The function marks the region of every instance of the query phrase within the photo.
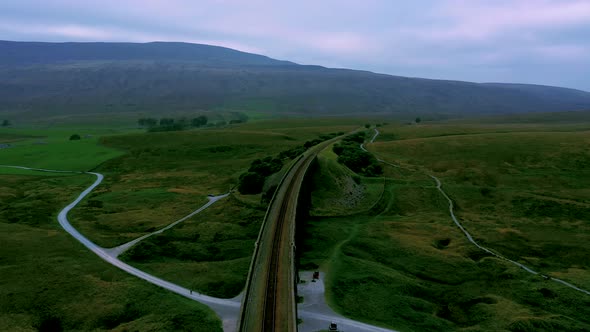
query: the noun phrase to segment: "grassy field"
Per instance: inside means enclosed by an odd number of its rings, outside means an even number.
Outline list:
[[[72,224],[100,246],[113,247],[160,228],[188,214],[203,204],[208,193],[221,194],[236,186],[240,174],[246,171],[253,160],[276,155],[280,152],[299,145],[322,134],[339,131],[349,131],[359,127],[359,121],[346,120],[314,122],[295,120],[293,124],[284,120],[254,122],[226,128],[160,133],[136,134],[105,137],[102,141],[104,145],[127,152],[122,156],[106,162],[96,169],[105,175],[105,181],[81,206],[73,211]],[[202,213],[163,234],[153,237],[134,248],[122,258],[133,265],[159,276],[206,294],[222,297],[232,297],[241,292],[249,265],[254,242],[267,205],[261,202],[261,195],[242,195],[234,193],[229,197],[218,202]]]
[[[155,331],[178,330],[221,331],[221,324],[213,312],[203,305],[183,298],[131,276],[102,261],[61,229],[56,220],[56,213],[93,181],[90,177],[81,175],[73,176],[1,175],[0,180],[0,241],[2,245],[0,256],[0,331],[116,330],[121,331]]]
[[[61,170],[84,171],[90,170],[105,161],[122,155],[122,151],[109,148],[99,144],[99,137],[103,135],[111,135],[131,131],[127,129],[87,128],[68,128],[59,127],[55,128],[0,128],[0,142],[10,142],[12,147],[0,150],[0,159],[2,164]],[[0,174],[22,174],[21,172],[0,167]],[[81,136],[81,140],[68,140],[73,133]]]
[[[208,193],[224,193],[235,185],[240,174],[246,170],[252,160],[272,155],[328,132],[355,129],[359,124],[326,122],[293,128],[280,121],[266,123],[259,122],[217,130],[199,130],[169,133],[134,133],[132,129],[110,129],[99,126],[86,129],[74,125],[55,128],[9,128],[0,133],[0,142],[12,145],[0,151],[1,163],[53,169],[80,170],[97,170],[105,174],[105,181],[78,207],[72,211],[70,219],[81,232],[104,247],[115,246],[163,226],[189,213],[203,204]],[[205,306],[189,301],[130,276],[103,262],[62,231],[55,219],[55,214],[92,181],[89,177],[34,172],[2,168],[0,179],[0,219],[2,254],[0,330],[178,330],[216,331],[221,329],[219,320]],[[157,247],[153,252],[143,251],[143,245],[133,250],[149,255],[147,260],[131,255],[129,261],[147,271],[200,292],[222,297],[232,297],[241,291],[249,265],[251,252],[265,208],[260,195],[246,196],[235,194],[178,227],[148,241],[144,245]],[[75,133],[82,135],[81,141],[70,141],[69,136]],[[174,254],[165,250],[174,248]]]
[[[446,200],[434,189],[434,183],[426,174],[433,174],[440,178],[446,191],[456,204],[456,215],[480,243],[546,274],[559,277],[585,288],[590,288],[590,268],[587,258],[590,247],[590,226],[587,222],[590,210],[590,167],[589,132],[582,130],[583,124],[575,126],[483,125],[430,124],[409,126],[386,126],[380,129],[383,133],[369,149],[388,161],[401,164],[412,170],[386,169],[386,189],[379,202],[369,212],[349,217],[315,217],[308,221],[301,263],[308,266],[317,265],[327,273],[327,295],[333,307],[347,316],[405,331],[443,331],[454,330],[477,331],[581,331],[590,329],[590,297],[554,282],[529,274],[510,264],[492,257],[469,243],[448,216]]]
[[[323,269],[327,274],[327,296],[333,307],[349,317],[406,331],[490,330],[523,331],[582,331],[590,329],[590,298],[556,283],[528,274],[475,248],[454,225],[447,212],[447,204],[426,173],[438,176],[456,205],[457,215],[478,241],[504,255],[553,276],[590,289],[590,267],[586,255],[590,250],[590,133],[585,123],[567,124],[495,123],[489,120],[477,125],[463,122],[380,126],[381,136],[368,148],[387,161],[401,164],[410,170],[385,167],[384,178],[360,178],[338,163],[332,150],[322,152],[312,179],[311,216],[305,225],[300,262],[303,267]],[[0,142],[14,145],[0,151],[1,163],[47,168],[99,171],[105,175],[105,182],[71,213],[72,224],[100,246],[113,247],[164,226],[202,206],[208,194],[220,194],[232,189],[253,160],[274,155],[326,133],[355,130],[365,123],[356,119],[278,119],[245,123],[225,128],[147,134],[128,129],[66,127],[50,129],[0,130]],[[220,330],[219,322],[204,306],[190,302],[131,277],[102,262],[59,229],[54,214],[92,180],[84,176],[40,174],[0,168],[0,224],[3,243],[0,308],[0,330],[36,329],[58,323],[66,330],[116,329],[121,330]],[[233,297],[242,290],[254,244],[266,206],[259,195],[232,194],[193,218],[134,247],[122,257],[127,262],[160,277],[212,296]],[[80,142],[67,140],[73,132],[82,135]]]
[[[263,206],[246,204],[237,200],[233,195],[212,206],[200,214],[170,230],[150,238],[137,245],[124,254],[122,258],[137,267],[184,286],[212,296],[230,298],[236,296],[242,291],[247,275],[253,249],[265,211]]]

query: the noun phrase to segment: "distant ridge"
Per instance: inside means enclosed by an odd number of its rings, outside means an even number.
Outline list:
[[[383,115],[407,118],[417,116],[437,118],[451,118],[477,115],[514,114],[532,112],[554,112],[590,109],[590,93],[573,89],[526,84],[478,83],[403,77],[346,69],[332,69],[319,66],[301,65],[222,47],[197,44],[160,42],[146,43],[49,43],[0,41],[0,115],[7,114],[14,118],[30,119],[66,115],[81,115],[91,113],[145,112],[190,112],[196,110],[243,110],[262,111],[273,114],[300,114],[313,116],[334,115]]]
[[[7,65],[32,64],[43,64],[76,61],[120,61],[139,60],[162,61],[182,61],[195,62],[203,64],[217,64],[264,65],[295,65],[291,62],[276,60],[265,56],[243,52],[228,48],[217,46],[176,42],[124,43],[86,42],[70,42],[60,43],[0,41],[0,64]]]

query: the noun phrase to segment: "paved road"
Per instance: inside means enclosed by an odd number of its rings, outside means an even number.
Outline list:
[[[435,181],[437,190],[443,195],[448,202],[450,215],[453,221],[456,225],[464,234],[468,240],[470,242],[477,247],[482,250],[500,259],[515,265],[532,274],[536,275],[540,275],[547,279],[555,281],[580,292],[590,295],[590,291],[578,287],[572,284],[560,279],[541,274],[525,265],[507,258],[481,245],[473,239],[472,235],[465,229],[454,214],[454,206],[452,201],[445,191],[443,190],[441,181],[435,176],[429,174],[427,175]],[[401,166],[387,162],[378,158],[376,159],[381,162],[397,168],[403,168]],[[375,129],[375,134],[371,140],[371,144],[379,134],[379,130]],[[363,144],[361,144],[361,149],[366,150]]]
[[[213,309],[223,321],[224,325],[229,327],[226,331],[232,331],[231,326],[235,326],[241,299],[239,296],[233,299],[221,299],[200,294],[183,287],[159,278],[144,272],[117,259],[117,251],[112,249],[106,249],[99,246],[94,243],[77,231],[70,223],[67,217],[68,213],[102,182],[104,177],[101,173],[87,172],[63,171],[31,168],[18,166],[10,166],[0,165],[0,166],[27,170],[57,173],[65,173],[88,174],[96,176],[95,182],[81,193],[76,199],[62,210],[58,216],[58,221],[62,228],[95,254],[107,262],[135,276],[185,297],[202,303],[207,305]],[[196,214],[220,199],[228,195],[222,195],[214,198],[198,210],[183,218],[175,222],[174,225]],[[149,236],[162,231],[173,226],[168,225],[166,228],[148,235]]]

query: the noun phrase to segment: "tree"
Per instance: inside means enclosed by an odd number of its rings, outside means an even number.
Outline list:
[[[172,126],[174,123],[174,119],[170,118],[161,118],[159,122],[160,126],[165,127]]]
[[[138,119],[138,125],[142,127],[148,127],[150,128],[155,126],[158,124],[158,120],[153,118],[142,118]]]
[[[10,121],[5,119],[4,121],[3,119],[2,126],[5,127],[9,126],[11,125]]]
[[[192,119],[191,122],[191,126],[196,127],[201,127],[206,125],[208,121],[208,119],[206,116],[202,115],[200,116]]]
[[[420,117],[416,117],[415,121],[416,123],[420,123],[421,122],[421,118]]]
[[[149,127],[153,127],[157,125],[158,124],[158,120],[154,118],[146,118],[145,120],[145,124]]]
[[[264,177],[256,173],[252,172],[248,172],[241,175],[238,187],[239,192],[243,194],[257,194],[261,192],[264,184]]]
[[[74,134],[70,136],[69,140],[80,140],[81,138],[79,134]]]
[[[368,128],[366,129],[370,128],[371,125],[368,123],[366,125],[365,123],[365,128]]]
[[[283,164],[282,160],[270,157],[267,157],[263,159],[257,159],[252,162],[248,172],[252,172],[261,175],[262,177],[266,177],[272,174],[278,172],[282,168]]]

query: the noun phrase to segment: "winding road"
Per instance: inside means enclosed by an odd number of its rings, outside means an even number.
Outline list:
[[[117,258],[120,254],[135,244],[148,237],[162,232],[199,213],[222,198],[226,197],[230,194],[210,197],[207,203],[190,214],[159,230],[114,248],[102,248],[91,241],[75,229],[70,223],[67,217],[68,213],[76,206],[103,181],[104,177],[101,173],[89,172],[54,170],[7,165],[0,165],[0,167],[19,169],[33,171],[54,173],[86,174],[95,176],[96,180],[87,188],[72,202],[59,212],[58,221],[61,227],[87,248],[108,263],[126,272],[150,283],[168,290],[192,300],[197,301],[210,307],[219,316],[222,321],[224,332],[232,332],[236,331],[241,302],[241,294],[231,299],[222,299],[200,294],[189,289],[154,276],[127,264]],[[356,331],[361,332],[396,332],[391,330],[374,326],[346,318],[334,313],[321,313],[313,310],[298,310],[298,316],[311,325],[327,327],[331,321],[338,323],[341,329],[348,332]],[[312,332],[318,329],[302,329],[302,332]]]
[[[68,213],[78,204],[103,181],[104,177],[101,173],[52,170],[16,166],[0,165],[0,167],[4,167],[43,172],[58,173],[88,174],[96,177],[95,182],[86,189],[72,202],[59,212],[58,221],[62,228],[91,251],[104,260],[114,266],[126,272],[151,283],[190,299],[203,303],[213,309],[222,320],[225,328],[226,325],[235,325],[235,320],[238,314],[240,303],[240,298],[228,299],[221,299],[197,293],[189,289],[156,277],[127,264],[116,257],[126,249],[140,241],[150,236],[161,232],[195,215],[220,199],[227,196],[227,194],[210,198],[209,202],[197,210],[160,230],[137,239],[121,246],[112,249],[102,248],[91,241],[75,229],[70,223],[67,217]]]
[[[235,332],[240,309],[242,293],[233,299],[222,299],[200,294],[189,289],[159,278],[138,269],[123,262],[117,258],[123,252],[144,239],[167,230],[199,213],[219,200],[227,197],[230,193],[212,197],[208,197],[209,201],[198,209],[161,229],[114,248],[102,248],[91,241],[75,229],[70,223],[67,217],[68,213],[76,206],[103,181],[104,177],[101,173],[87,172],[54,170],[7,165],[0,165],[2,167],[42,172],[58,173],[87,174],[96,177],[95,181],[87,188],[72,202],[59,212],[58,221],[62,228],[91,251],[108,263],[126,272],[153,284],[173,292],[182,296],[209,306],[221,318],[225,332]],[[302,332],[312,331],[326,327],[330,321],[336,322],[343,331],[375,332],[392,332],[390,330],[366,324],[343,317],[332,311],[323,304],[307,306],[299,305],[298,316],[303,319]],[[441,181],[435,176],[428,174],[436,183],[436,188],[443,196],[447,200],[449,213],[454,223],[471,243],[480,249],[500,259],[515,265],[531,274],[539,275],[590,296],[590,291],[586,290],[560,279],[543,275],[527,266],[507,258],[479,244],[459,221],[454,212],[453,202],[443,189]],[[378,161],[393,167],[405,169],[407,168],[386,161],[377,157]],[[380,132],[375,128],[375,133],[368,143],[373,143]],[[363,143],[359,145],[361,149],[368,152]]]
[[[478,248],[500,259],[515,265],[532,274],[536,275],[540,275],[547,279],[560,283],[577,291],[590,295],[590,291],[583,289],[563,280],[545,275],[538,272],[525,265],[507,258],[477,243],[472,236],[459,221],[454,212],[454,206],[452,201],[445,191],[443,190],[441,180],[431,174],[426,174],[435,181],[437,190],[439,191],[448,202],[449,206],[449,213],[454,223],[463,233],[468,240],[470,242]],[[408,169],[398,165],[387,162],[381,159],[377,158],[377,160],[393,167]],[[379,134],[379,131],[375,128],[375,133],[370,142],[372,144]],[[369,151],[364,146],[364,144],[361,144],[360,148],[367,152]]]

